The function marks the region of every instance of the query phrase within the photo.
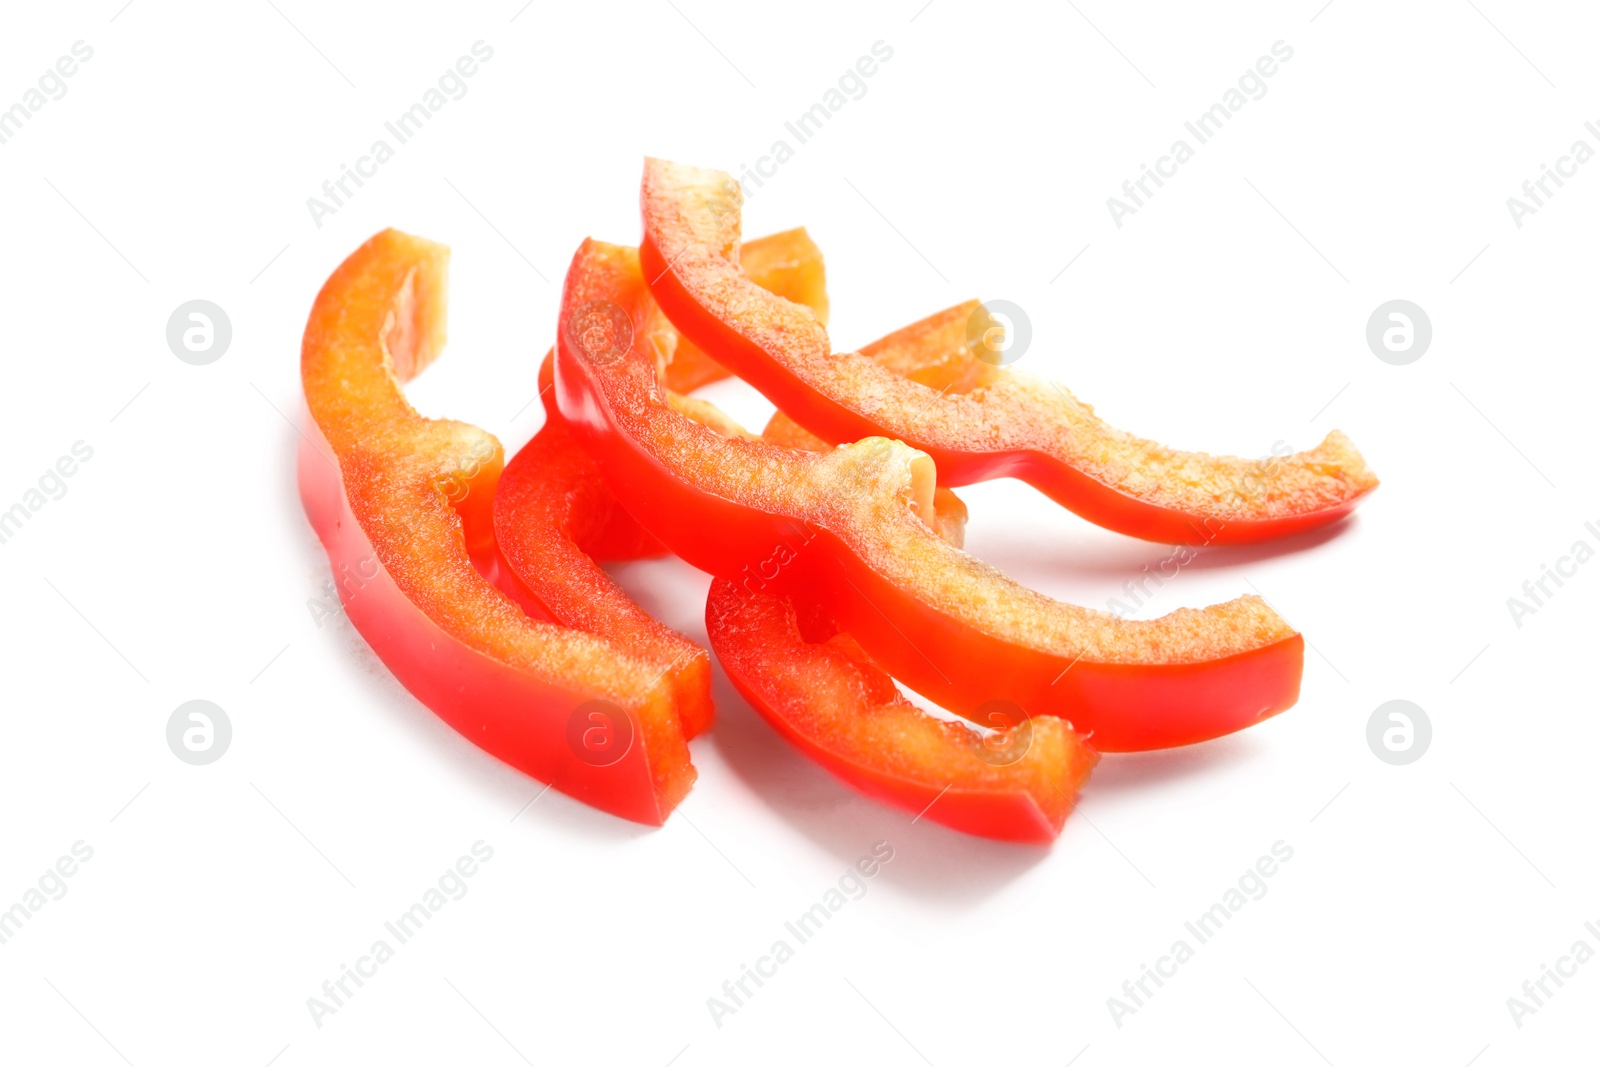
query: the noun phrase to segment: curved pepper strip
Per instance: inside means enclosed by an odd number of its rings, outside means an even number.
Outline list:
[[[956,548],[963,548],[965,527],[969,514],[965,504],[954,492],[942,486],[935,486],[933,497],[933,515],[929,523],[938,536]],[[775,411],[760,436],[763,441],[787,448],[825,454],[834,447],[800,426],[780,411]],[[897,343],[907,335],[916,333],[923,324],[917,323],[888,336],[875,344]]]
[[[820,323],[827,324],[830,307],[826,293],[824,264],[820,250],[803,227],[772,234],[744,243],[739,252],[740,266],[745,276],[755,285],[790,302],[809,307]],[[676,342],[663,374],[667,387],[678,393],[687,394],[704,385],[728,377],[729,371],[673,330]]]
[[[909,702],[848,634],[834,632],[821,618],[804,627],[791,599],[747,592],[723,578],[711,584],[706,611],[708,634],[719,661],[737,689],[774,729],[816,762],[864,794],[923,818],[967,833],[1010,841],[1047,843],[1057,836],[1098,756],[1059,718],[1037,717],[983,738],[962,724],[937,720]]]
[[[755,238],[741,246],[740,259],[745,274],[757,285],[792,302],[810,307],[820,322],[826,323],[829,311],[823,254],[803,227]],[[729,376],[729,371],[703,353],[661,318],[652,334],[665,385],[679,405],[693,409],[698,402],[685,399],[691,391]],[[632,560],[660,556],[667,550],[618,508],[609,519],[592,529],[584,551],[596,560]],[[547,418],[558,417],[553,395],[553,349],[541,364],[537,380]]]
[[[903,696],[890,677],[818,608],[796,608],[792,599],[750,592],[725,579],[714,579],[708,596],[706,616],[708,639],[734,686],[770,725],[815,762],[868,796],[962,832],[1003,840],[1046,844],[1055,839],[1099,756],[1060,719],[997,713],[997,730],[981,737],[968,728],[928,716]],[[955,493],[939,488],[934,501],[937,533],[956,548],[962,545],[967,511]],[[831,447],[789,422],[776,441],[770,425],[765,441],[825,453]]]
[[[553,353],[542,362],[537,380],[546,409],[546,423],[506,466],[495,491],[493,519],[497,553],[496,583],[532,615],[604,637],[653,663],[671,682],[687,738],[708,729],[713,717],[710,660],[704,649],[650,617],[598,566],[598,560],[642,558],[666,551],[623,510],[606,488],[592,459],[577,445],[553,404]],[[827,316],[825,278],[820,251],[802,228],[754,240],[743,247],[741,259],[746,274],[757,284]],[[684,392],[726,376],[727,372],[677,335],[663,319],[651,338],[670,388]]]
[[[645,287],[636,251],[589,240],[578,250],[565,280],[555,370],[557,404],[617,498],[643,526],[689,563],[752,591],[787,595],[821,607],[894,677],[953,711],[971,716],[993,699],[1067,719],[1101,752],[1153,749],[1201,741],[1235,731],[1291,706],[1298,695],[1304,640],[1257,596],[1201,610],[1181,609],[1157,620],[1129,620],[1048,599],[944,542],[932,530],[935,469],[929,458],[899,442],[873,437],[819,455],[723,435],[688,418],[668,402],[645,338],[659,312]]]
[[[594,545],[603,538],[617,539],[617,527],[638,529],[601,482],[592,460],[578,447],[562,419],[550,419],[508,464],[495,491],[494,516],[500,567],[495,576],[497,584],[531,614],[601,637],[651,663],[671,684],[685,736],[692,738],[710,726],[713,714],[709,655],[703,648],[655,620],[617,586],[596,561]]]
[[[473,559],[493,560],[492,497],[503,462],[494,436],[465,422],[424,419],[408,404],[400,387],[435,359],[445,342],[447,248],[390,229],[368,240],[336,269],[316,298],[305,331],[301,362],[304,393],[315,426],[299,448],[298,477],[301,500],[334,568],[342,602],[352,623],[403,686],[456,730],[488,753],[586,803],[628,819],[659,826],[695,780],[674,688],[653,661],[595,635],[532,618],[482,576]],[[624,750],[597,758],[581,742],[598,713]]]
[[[967,305],[945,312],[951,352],[943,390],[860,353],[832,352],[825,327],[806,311],[760,291],[742,277],[737,257],[742,192],[726,173],[652,159],[646,161],[641,199],[645,227],[640,258],[654,296],[679,331],[813,433],[833,443],[880,435],[901,440],[933,457],[944,485],[960,485],[1003,476],[1020,478],[1091,522],[1137,537],[1174,544],[1239,544],[1279,537],[1330,523],[1346,515],[1379,483],[1353,445],[1336,430],[1310,452],[1258,461],[1175,450],[1110,427],[1060,386],[995,366],[976,367],[995,320]]]

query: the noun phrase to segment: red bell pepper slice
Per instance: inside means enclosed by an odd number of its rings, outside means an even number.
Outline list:
[[[816,607],[797,608],[792,599],[750,592],[725,579],[713,580],[706,608],[707,633],[719,660],[735,687],[770,725],[814,761],[866,795],[963,832],[1002,840],[1047,843],[1056,837],[1099,756],[1059,718],[1028,719],[1015,707],[989,709],[987,725],[999,728],[981,737],[970,729],[926,715],[903,696],[889,675],[869,659],[859,644]],[[968,510],[953,492],[940,488],[934,498],[935,528],[943,539],[960,548]],[[791,422],[782,427],[780,445],[826,452],[830,447]]]
[[[646,557],[666,550],[625,512],[607,490],[592,459],[576,445],[553,403],[553,355],[547,355],[537,376],[547,416],[544,426],[506,466],[495,492],[493,517],[497,556],[496,583],[532,615],[602,636],[652,662],[672,682],[686,737],[694,737],[709,726],[713,716],[710,663],[706,651],[649,616],[613,582],[596,561]],[[809,307],[822,317],[828,314],[822,253],[802,228],[750,241],[742,250],[741,263],[754,283]],[[652,337],[670,387],[684,392],[726,376],[728,372],[678,336],[664,321]]]
[[[772,234],[746,242],[739,249],[739,263],[746,277],[757,286],[790,302],[808,307],[820,323],[827,324],[829,313],[823,258],[819,249],[803,227]],[[664,371],[664,381],[675,393],[686,394],[702,386],[727,377],[731,372],[673,330],[675,346]]]
[[[1312,451],[1260,461],[1175,450],[1110,427],[1057,385],[982,362],[979,340],[994,323],[987,313],[967,304],[943,313],[949,351],[942,389],[866,354],[833,352],[824,325],[806,310],[759,290],[741,275],[738,257],[741,196],[739,185],[724,173],[652,159],[646,161],[641,198],[644,226],[640,257],[654,297],[685,337],[754,386],[809,431],[835,444],[880,435],[903,441],[933,457],[943,484],[960,485],[1002,476],[1019,477],[1091,522],[1137,537],[1174,544],[1236,544],[1275,538],[1327,524],[1348,514],[1378,483],[1356,448],[1337,430]]]
[[[709,657],[704,649],[653,619],[617,586],[595,560],[607,557],[604,544],[638,528],[607,491],[592,460],[575,444],[563,420],[551,418],[508,464],[495,492],[494,516],[499,565],[495,582],[531,615],[602,637],[649,663],[671,684],[685,737],[694,737],[709,726],[713,716]]]
[[[303,340],[302,373],[305,398],[315,426],[299,448],[298,479],[303,505],[329,556],[349,619],[385,664],[416,697],[475,745],[519,769],[603,811],[658,826],[693,785],[682,702],[653,659],[588,632],[531,618],[481,574],[473,557],[489,566],[493,555],[491,503],[503,458],[495,437],[464,422],[424,419],[408,404],[400,387],[437,357],[445,341],[447,248],[388,229],[366,242],[335,270],[313,304]]]
[[[1201,741],[1240,729],[1292,705],[1298,695],[1304,640],[1257,596],[1199,610],[1183,609],[1156,620],[1129,620],[1045,598],[941,540],[932,530],[935,469],[928,457],[897,441],[870,438],[818,455],[718,432],[689,419],[668,401],[647,339],[660,321],[633,250],[589,241],[578,249],[566,279],[558,330],[555,381],[558,407],[618,499],[641,524],[689,563],[754,591],[788,595],[821,607],[894,677],[953,711],[970,716],[995,699],[1067,719],[1101,751],[1152,749]]]
[[[712,582],[706,609],[707,632],[720,662],[737,689],[771,726],[809,757],[861,792],[923,818],[967,833],[1010,841],[1047,843],[1056,837],[1099,756],[1059,718],[1041,717],[1007,722],[1008,728],[982,738],[965,725],[937,720],[909,702],[848,634],[840,633],[818,612],[803,620],[789,598],[748,592],[724,578]]]
[[[755,238],[741,246],[741,264],[747,276],[762,288],[809,308],[825,323],[829,315],[824,261],[820,250],[803,227]],[[681,405],[696,406],[684,396],[702,386],[729,377],[729,371],[703,353],[662,319],[652,338],[661,364],[663,383]],[[667,549],[620,509],[614,509],[609,518],[591,529],[586,550],[596,560],[633,560],[663,555]],[[559,417],[553,398],[553,349],[539,366],[538,384],[547,418]]]

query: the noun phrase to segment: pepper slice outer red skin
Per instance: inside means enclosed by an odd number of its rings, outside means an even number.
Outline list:
[[[735,687],[770,726],[808,757],[863,794],[924,819],[969,834],[1005,841],[1045,844],[1056,839],[1099,755],[1058,718],[1026,718],[1014,707],[991,711],[993,732],[981,736],[969,728],[929,717],[902,695],[891,678],[819,609],[798,610],[791,599],[752,592],[724,579],[714,579],[707,600],[705,625],[714,652]],[[942,536],[959,546],[966,515],[965,505],[946,490],[937,503]]]
[[[479,573],[493,553],[490,507],[502,461],[495,438],[465,423],[421,418],[405,400],[398,386],[424,368],[443,348],[447,249],[390,229],[366,242],[334,271],[312,305],[302,351],[302,375],[312,420],[299,445],[297,476],[304,508],[329,557],[347,617],[387,667],[412,694],[477,747],[568,794],[614,815],[659,826],[695,780],[671,688],[648,663],[593,635],[531,618]],[[573,745],[574,723],[598,705],[630,744],[603,763]]]
[[[732,440],[671,410],[649,355],[634,344],[580,345],[569,324],[594,305],[608,305],[632,335],[646,335],[658,310],[645,290],[636,252],[589,241],[578,250],[566,280],[555,370],[557,404],[619,500],[654,535],[692,565],[753,589],[819,604],[891,675],[953,712],[969,715],[993,699],[1009,700],[1032,714],[1064,717],[1100,751],[1135,751],[1189,744],[1234,732],[1290,707],[1298,698],[1304,641],[1261,601],[1250,596],[1198,612],[1187,608],[1148,624],[1050,602],[942,543],[933,531],[874,493],[910,492],[906,504],[932,523],[933,472],[926,460],[899,443],[873,438],[820,456],[750,440]],[[866,526],[827,527],[773,486],[788,484],[825,511],[829,479],[836,493],[866,493],[862,500],[906,539],[915,559],[886,549],[882,533]],[[1123,651],[1074,656],[1064,644],[1073,618],[1096,630],[1087,640]],[[1025,629],[1064,635],[1047,646],[1017,629],[998,629],[989,620],[1035,610],[1044,615]],[[930,598],[934,581],[979,588],[994,604]],[[1198,658],[1173,659],[1164,646],[1174,636],[1190,642]],[[1163,642],[1156,658],[1144,650],[1150,641]]]
[[[656,621],[615,584],[598,563],[596,547],[626,539],[640,529],[604,487],[594,463],[575,441],[560,417],[550,419],[507,465],[495,491],[496,584],[533,615],[601,636],[654,663],[673,687],[684,734],[689,739],[708,729],[713,719],[710,658],[705,649]]]
[[[604,637],[653,662],[673,688],[684,735],[692,738],[710,727],[713,717],[710,656],[705,650],[651,618],[597,565],[603,560],[640,558],[664,553],[666,548],[642,529],[605,488],[593,460],[578,445],[554,404],[553,352],[539,365],[538,382],[546,423],[506,466],[494,494],[495,583],[534,616]],[[811,308],[822,319],[828,313],[822,254],[804,229],[792,229],[748,242],[741,251],[741,264],[755,284]],[[727,376],[727,371],[706,357],[661,319],[651,338],[668,388],[681,393]]]
[[[882,372],[865,353],[831,353],[823,325],[797,308],[761,295],[740,279],[737,260],[740,190],[728,175],[649,159],[640,191],[645,232],[640,247],[641,265],[655,298],[672,323],[702,350],[737,373],[813,434],[836,444],[880,435],[902,440],[933,458],[943,485],[956,486],[1002,477],[1020,478],[1092,523],[1139,538],[1177,545],[1245,544],[1278,538],[1334,523],[1347,515],[1379,484],[1344,434],[1335,431],[1314,451],[1270,459],[1252,469],[1234,458],[1175,452],[1106,427],[1069,394],[1035,389],[1021,400],[1022,378],[1005,386],[1009,418],[980,414],[998,402],[919,386]],[[1145,479],[1142,493],[1109,483],[1085,464],[1056,454],[1059,441],[1041,439],[1033,427],[1049,421],[1047,409],[1095,426],[1096,442],[1127,456],[1105,464],[1105,471],[1149,461],[1156,453],[1180,461],[1162,479]],[[1196,471],[1239,481],[1250,493],[1221,480],[1209,493],[1177,488]],[[869,387],[845,386],[841,368],[852,368],[875,383]],[[964,344],[974,305],[953,326]],[[946,425],[946,409],[961,412],[962,426]],[[1174,494],[1190,503],[1183,509],[1162,502]],[[1292,503],[1274,512],[1273,494]],[[1007,373],[988,368],[995,383]]]

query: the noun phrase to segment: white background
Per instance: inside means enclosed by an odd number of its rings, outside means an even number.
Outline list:
[[[1125,1064],[1171,1062],[1499,1064],[1593,1060],[1600,961],[1586,965],[1518,1028],[1505,1003],[1600,921],[1600,869],[1593,851],[1597,562],[1516,627],[1505,603],[1600,520],[1593,468],[1595,234],[1600,163],[1590,164],[1518,229],[1504,203],[1600,118],[1594,15],[1580,5],[1350,0],[1231,4],[817,3],[765,13],[735,2],[364,4],[103,0],[10,8],[0,40],[0,107],[14,103],[78,39],[95,54],[0,152],[7,348],[0,510],[18,501],[79,439],[94,455],[0,552],[6,638],[0,908],[11,906],[80,839],[94,855],[0,952],[0,1060],[70,1064],[627,1063]],[[454,246],[450,351],[411,391],[423,412],[478,422],[514,449],[537,428],[534,380],[568,257],[584,235],[635,242],[639,164],[646,153],[732,169],[753,161],[880,39],[894,57],[748,204],[748,235],[805,223],[827,254],[836,344],[849,347],[972,295],[1020,303],[1035,332],[1020,369],[1061,379],[1115,424],[1181,446],[1255,456],[1348,431],[1384,484],[1338,533],[1259,551],[1210,551],[1159,593],[1155,613],[1259,590],[1309,639],[1301,703],[1249,733],[1184,751],[1106,757],[1054,847],[1030,850],[965,837],[862,800],[787,747],[718,679],[718,727],[692,747],[700,782],[663,830],[644,830],[540,789],[453,734],[395,684],[347,623],[312,621],[327,568],[293,490],[299,335],[315,289],[374,230],[393,224]],[[1013,482],[969,488],[969,549],[1051,595],[1097,606],[1172,549],[1098,531]],[[481,38],[495,55],[413,141],[319,229],[304,204]],[[456,900],[319,1029],[305,1005],[479,839],[495,852]],[[1139,212],[1115,227],[1105,203],[1281,39],[1295,50],[1267,86]],[[895,859],[744,1007],[716,1027],[706,1004],[880,840]],[[1294,858],[1120,1028],[1106,1005],[1280,839]],[[668,560],[615,571],[659,617],[703,642],[704,575]],[[1409,367],[1380,363],[1363,339],[1371,310],[1394,297],[1417,301],[1433,320],[1433,346]],[[233,720],[232,748],[213,766],[188,767],[166,748],[167,716],[194,697],[216,701]],[[200,297],[227,310],[233,346],[209,367],[180,363],[163,336],[172,309]],[[1367,717],[1395,697],[1425,708],[1435,737],[1418,763],[1393,768],[1367,749]],[[708,391],[756,427],[768,408],[740,386]]]

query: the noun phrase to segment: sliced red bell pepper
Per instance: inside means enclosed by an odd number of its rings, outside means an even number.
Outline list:
[[[651,657],[577,629],[531,618],[480,574],[473,557],[488,565],[493,553],[491,503],[503,458],[495,437],[464,422],[424,419],[408,404],[400,387],[437,357],[445,341],[447,248],[389,229],[365,243],[333,272],[310,310],[302,351],[302,384],[314,425],[300,447],[297,478],[306,512],[328,553],[349,618],[384,663],[415,696],[474,744],[530,775],[598,808],[642,823],[660,824],[694,782],[679,691]]]
[[[829,310],[822,253],[804,228],[797,228],[750,240],[741,247],[741,264],[748,278],[764,289],[811,308],[821,321],[826,322]],[[706,356],[662,319],[651,336],[663,365],[662,376],[666,387],[686,406],[694,406],[682,396],[709,383],[728,377],[729,371]],[[667,549],[628,516],[624,510],[611,507],[607,519],[589,525],[584,551],[594,560],[633,560],[663,555]],[[553,394],[553,349],[540,365],[537,382],[547,419],[559,417]],[[508,474],[517,467],[515,459],[508,467]]]
[[[1099,756],[1058,718],[1027,718],[1015,707],[987,709],[986,725],[999,728],[983,737],[968,728],[928,716],[908,700],[854,640],[814,605],[797,609],[792,599],[750,592],[723,578],[712,582],[706,609],[707,633],[720,663],[739,692],[777,731],[816,762],[867,795],[963,832],[1004,840],[1047,843],[1055,838]],[[935,527],[943,539],[960,548],[968,510],[955,494],[941,487],[934,497]],[[788,421],[775,441],[771,425],[763,440],[822,453],[831,447]]]
[[[772,234],[746,242],[740,247],[739,260],[745,276],[757,286],[790,302],[809,307],[820,323],[827,324],[829,312],[823,259],[819,249],[803,227]],[[729,375],[729,371],[695,346],[673,330],[677,343],[664,371],[664,382],[675,392],[685,394]]]
[[[956,548],[963,547],[966,522],[969,516],[965,503],[952,491],[942,486],[935,486],[933,497],[933,514],[929,522],[934,532],[942,539]],[[787,448],[826,454],[833,446],[812,434],[780,411],[775,411],[760,436],[761,440]],[[918,322],[875,343],[880,344],[900,339],[907,331],[917,331],[922,324]],[[908,352],[916,351],[913,345],[908,348]]]
[[[589,240],[578,250],[566,279],[558,330],[555,374],[557,406],[619,500],[651,533],[690,563],[752,591],[786,595],[821,607],[891,675],[953,711],[971,716],[992,700],[1010,701],[1033,715],[1062,716],[1101,751],[1151,749],[1200,741],[1240,729],[1292,705],[1298,694],[1304,640],[1257,596],[1199,610],[1183,609],[1156,620],[1129,620],[1048,599],[942,541],[932,530],[935,469],[928,457],[897,441],[873,437],[818,455],[717,432],[688,418],[668,401],[648,340],[661,315],[644,284],[637,252]]]
[[[778,732],[815,761],[861,792],[930,821],[972,834],[1021,842],[1049,842],[1057,836],[1098,756],[1060,719],[1043,716],[1008,724],[1009,728],[983,738],[959,723],[940,721],[924,713],[900,693],[890,676],[872,662],[849,635],[838,632],[817,612],[804,627],[790,598],[747,592],[724,578],[712,582],[706,609],[707,631],[719,661],[739,692]]]
[[[617,542],[620,530],[639,530],[601,482],[593,461],[577,446],[563,420],[552,417],[507,466],[495,491],[494,518],[499,562],[495,582],[531,614],[599,636],[645,660],[671,682],[685,737],[693,737],[711,725],[712,715],[710,658],[704,649],[655,620],[623,592],[598,564],[607,541]]]
[[[1245,543],[1283,536],[1332,522],[1350,512],[1378,481],[1346,436],[1334,430],[1315,450],[1260,461],[1178,451],[1112,428],[1060,386],[996,366],[976,366],[994,319],[969,303],[943,313],[949,356],[929,380],[866,354],[832,352],[825,326],[806,310],[761,291],[742,276],[738,257],[741,196],[739,185],[724,173],[652,159],[646,162],[641,199],[644,223],[641,261],[653,295],[684,336],[747,381],[813,434],[834,443],[881,435],[904,441],[934,458],[943,485],[960,485],[1002,476],[1021,478],[1091,522],[1141,538],[1175,544]]]
[[[547,416],[545,425],[506,466],[494,495],[494,527],[497,552],[496,583],[532,615],[601,636],[656,665],[672,684],[686,736],[694,737],[712,724],[710,659],[705,650],[653,619],[617,586],[596,561],[643,558],[666,550],[621,508],[602,482],[592,459],[576,445],[553,403],[553,352],[541,363],[538,381]],[[754,283],[827,316],[827,302],[822,254],[803,228],[752,240],[742,248],[741,264]],[[684,392],[726,376],[728,372],[682,339],[664,322],[652,336],[669,386]]]

